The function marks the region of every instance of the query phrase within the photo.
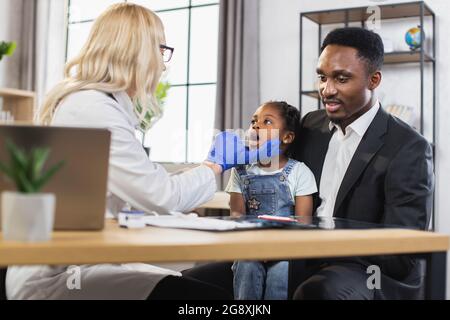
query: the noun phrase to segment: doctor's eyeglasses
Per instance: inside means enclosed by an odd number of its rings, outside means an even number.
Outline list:
[[[160,50],[163,57],[164,62],[169,62],[171,60],[174,50],[174,48],[163,45],[160,45]]]

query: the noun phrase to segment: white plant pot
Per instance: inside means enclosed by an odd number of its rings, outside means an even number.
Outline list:
[[[45,193],[27,194],[12,192],[2,192],[2,230],[4,240],[36,242],[39,241],[47,241],[51,239],[54,222],[55,205],[56,201],[54,194]]]

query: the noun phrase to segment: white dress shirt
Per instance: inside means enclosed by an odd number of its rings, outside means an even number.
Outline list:
[[[322,201],[320,206],[317,210],[317,216],[322,217],[332,217],[338,192],[348,167],[360,142],[376,115],[381,106],[377,100],[373,107],[345,128],[346,134],[344,134],[340,127],[330,121],[329,127],[330,131],[335,130],[329,144],[322,171],[319,189],[319,195]]]
[[[109,129],[112,133],[110,152],[108,180],[107,211],[114,215],[127,204],[146,211],[188,211],[211,199],[216,191],[216,182],[214,172],[206,166],[200,166],[185,173],[173,176],[169,175],[163,167],[150,161],[140,143],[135,137],[135,130],[138,124],[138,120],[134,113],[132,101],[125,92],[114,93],[115,100],[102,92],[91,90],[85,90],[71,94],[60,103],[52,123],[53,125],[66,126],[100,127]],[[153,265],[138,263],[131,264],[80,265],[81,289],[68,289],[67,282],[70,276],[67,266],[12,266],[7,269],[6,288],[8,299],[146,299],[157,283],[167,275],[181,276],[181,273]]]

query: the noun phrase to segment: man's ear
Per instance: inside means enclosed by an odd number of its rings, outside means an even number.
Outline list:
[[[282,141],[283,144],[290,144],[294,141],[295,137],[295,133],[291,131],[290,131],[285,134],[284,135],[281,141]]]
[[[374,72],[370,77],[369,82],[369,90],[375,90],[380,84],[382,79],[382,75],[381,71],[377,70],[379,71]]]

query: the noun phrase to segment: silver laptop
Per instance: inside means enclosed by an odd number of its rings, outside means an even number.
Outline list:
[[[56,194],[55,230],[99,230],[104,227],[110,142],[110,132],[105,129],[30,126],[8,125],[0,125],[0,160],[4,163],[9,163],[9,156],[6,150],[5,143],[6,139],[10,139],[13,143],[25,150],[29,150],[34,147],[50,147],[50,154],[44,169],[64,160],[64,167],[54,175],[41,192],[50,192]],[[0,192],[7,190],[16,191],[15,185],[6,178],[4,174],[0,171]]]

